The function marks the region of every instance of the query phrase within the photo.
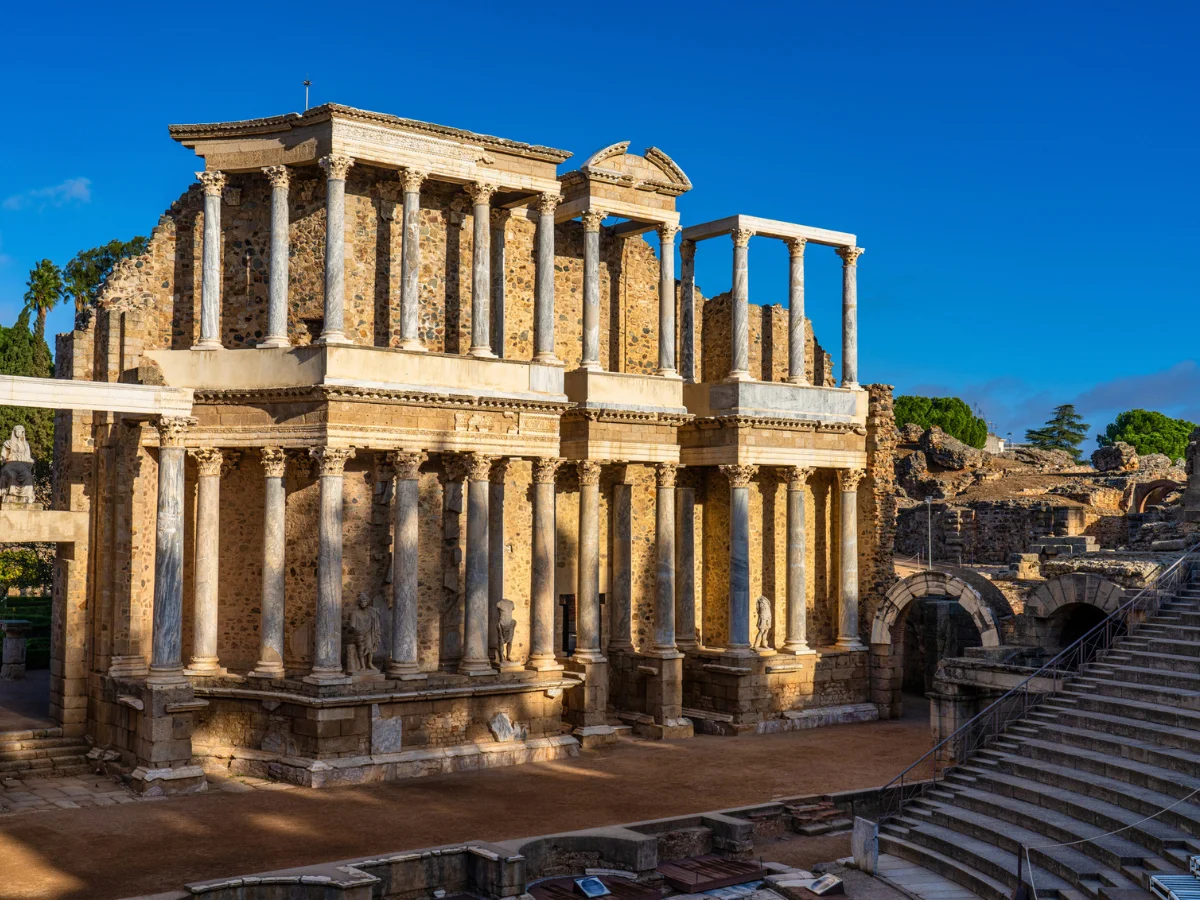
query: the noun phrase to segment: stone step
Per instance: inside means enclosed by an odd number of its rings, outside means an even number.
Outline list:
[[[1058,707],[1052,701],[1045,704],[1031,715],[1042,718],[1048,724],[1056,724],[1113,735],[1142,739],[1160,746],[1200,753],[1200,731],[1194,732],[1176,725],[1160,725],[1141,719],[1133,719],[1088,709]]]
[[[1039,741],[1056,741],[1069,747],[1099,752],[1113,757],[1146,763],[1166,770],[1185,773],[1200,772],[1200,754],[1161,745],[1131,737],[1117,737],[1104,732],[1046,722],[1038,736]]]
[[[1170,688],[1164,686],[1144,685],[1098,679],[1091,682],[1077,680],[1066,686],[1069,690],[1090,692],[1098,696],[1107,696],[1165,706],[1176,706],[1182,709],[1195,711],[1200,710],[1200,691]]]
[[[86,743],[79,738],[53,737],[18,740],[0,740],[0,759],[5,758],[5,754],[16,751],[44,749],[62,747],[75,747],[82,746],[86,747]]]
[[[1104,656],[1103,665],[1121,665],[1157,669],[1196,675],[1200,675],[1200,657],[1132,649],[1112,650]]]
[[[60,738],[64,735],[61,726],[44,729],[5,731],[0,731],[0,743],[7,743],[46,738]]]
[[[1172,797],[1181,798],[1200,788],[1200,778],[1181,772],[1164,769],[1158,766],[1100,752],[1065,745],[1059,742],[1028,739],[1023,742],[1020,755],[1007,754],[992,758],[992,767],[1005,772],[1012,759],[1053,764],[1093,775],[1103,776],[1149,789]]]
[[[1177,624],[1149,621],[1139,625],[1134,633],[1138,637],[1148,637],[1152,636],[1163,637],[1178,640],[1195,640],[1200,639],[1200,627],[1186,626]]]
[[[910,841],[884,830],[879,834],[879,848],[881,853],[888,853],[935,873],[959,885],[984,900],[1011,900],[1012,890],[1007,885],[972,868],[959,859],[944,855],[932,849]],[[1049,896],[1049,891],[1039,892],[1039,897]],[[1059,893],[1060,900],[1067,900]]]
[[[1200,658],[1200,642],[1183,639],[1172,639],[1140,634],[1136,637],[1130,637],[1122,638],[1113,645],[1120,651],[1135,650]]]
[[[1200,690],[1200,673],[1188,673],[1141,667],[1135,665],[1118,662],[1110,663],[1092,663],[1086,670],[1087,677],[1100,681],[1116,681],[1128,684],[1145,685],[1187,690]]]
[[[68,742],[51,746],[35,747],[0,752],[0,762],[22,760],[50,758],[51,759],[66,756],[86,755],[90,748],[81,741],[72,740]]]

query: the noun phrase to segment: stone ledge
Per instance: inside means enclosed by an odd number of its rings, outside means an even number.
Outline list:
[[[874,702],[837,706],[785,711],[782,717],[761,721],[757,726],[756,732],[760,734],[779,733],[796,730],[802,730],[826,726],[874,721],[878,719],[878,710]]]

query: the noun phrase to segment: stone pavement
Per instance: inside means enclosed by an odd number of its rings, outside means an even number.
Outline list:
[[[919,900],[979,900],[976,895],[954,882],[929,870],[890,854],[880,854],[878,861],[878,876],[886,882],[898,888],[906,894]]]

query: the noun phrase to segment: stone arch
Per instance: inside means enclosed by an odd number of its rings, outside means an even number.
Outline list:
[[[1037,587],[1026,600],[1025,614],[1040,619],[1048,619],[1065,606],[1075,604],[1085,604],[1097,607],[1107,614],[1114,612],[1124,599],[1124,590],[1121,586],[1098,575],[1090,573],[1071,573],[1049,580]]]
[[[1176,480],[1163,478],[1147,482],[1139,483],[1134,486],[1129,511],[1133,513],[1144,513],[1147,506],[1160,501],[1168,494],[1174,491],[1181,491],[1185,489],[1186,485]]]
[[[899,717],[902,713],[903,657],[894,644],[894,632],[906,608],[918,597],[949,597],[955,599],[972,618],[985,647],[995,647],[1001,644],[999,620],[1012,616],[1012,610],[1002,592],[981,576],[956,570],[946,571],[930,571],[914,574],[896,583],[888,592],[876,613],[871,626],[872,697],[881,717]]]

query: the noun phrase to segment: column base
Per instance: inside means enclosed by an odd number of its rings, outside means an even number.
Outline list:
[[[646,656],[667,660],[683,658],[684,654],[680,652],[676,646],[663,647],[661,646],[654,646],[643,654]]]
[[[725,383],[750,382],[755,380],[747,370],[737,370],[729,373],[724,380]]]
[[[570,657],[571,660],[586,663],[603,663],[608,661],[601,651],[597,649],[581,650],[577,649]]]
[[[536,354],[533,358],[532,362],[543,365],[560,366],[564,365],[563,361],[561,360],[551,351]]]
[[[385,666],[385,673],[388,677],[397,678],[404,678],[408,676],[421,675],[418,662],[400,662],[388,661]]]
[[[552,671],[562,671],[564,667],[553,654],[548,655],[536,656],[531,656],[528,661],[526,668],[533,671],[543,672]]]
[[[344,333],[338,331],[336,332],[322,332],[315,343],[317,346],[336,345],[351,345],[352,341],[346,337]]]
[[[410,352],[419,352],[424,353],[429,351],[419,339],[413,338],[402,340],[397,348],[403,350]]]
[[[834,645],[836,650],[847,651],[865,651],[867,648],[856,638],[839,638]]]
[[[188,665],[183,671],[185,675],[196,677],[214,677],[228,674],[228,670],[220,665],[218,657],[193,657]]]
[[[149,675],[149,669],[143,657],[138,655],[135,656],[113,656],[110,661],[110,665],[107,674],[114,678],[141,678]]]
[[[526,668],[523,663],[516,661],[505,661],[500,663],[498,668],[500,673],[508,673],[522,671]]]
[[[722,656],[745,659],[754,658],[758,656],[758,651],[748,645],[727,645],[721,653]]]
[[[341,685],[351,683],[351,678],[345,674],[343,670],[339,668],[331,668],[327,669],[313,668],[310,673],[301,680],[305,683],[312,684]]]
[[[656,372],[656,376],[676,380],[682,380],[682,377],[675,368],[671,368],[667,369],[663,368],[659,368]]]
[[[677,638],[676,643],[676,648],[682,653],[692,652],[699,649],[699,644],[695,639],[687,640],[681,640]]]
[[[491,675],[497,674],[497,671],[488,660],[468,660],[464,659],[459,662],[457,669],[458,674],[466,675],[472,677]]]
[[[809,386],[810,384],[806,376],[788,376],[787,383],[799,386]]]
[[[201,351],[220,350],[224,348],[220,341],[210,340],[208,341],[201,341],[192,346],[190,350],[197,351]]]
[[[599,372],[604,371],[602,365],[597,361],[581,363],[576,371]]]
[[[484,358],[493,359],[498,357],[489,346],[484,346],[482,347],[471,347],[468,351],[468,356],[476,358]]]
[[[805,641],[799,642],[786,642],[780,650],[781,654],[801,656],[804,655],[814,655],[816,651],[810,648]]]
[[[172,687],[190,684],[184,674],[183,666],[158,668],[151,666],[145,680],[147,685],[165,687]]]
[[[269,336],[260,343],[256,345],[256,349],[286,348],[290,348],[291,344],[287,337],[271,337]]]
[[[247,674],[247,677],[252,678],[266,680],[271,680],[282,679],[285,675],[284,667],[280,664],[261,663],[256,664],[256,668]]]
[[[846,389],[851,389],[855,390],[860,389],[860,385],[855,381],[851,381],[849,382],[843,381],[840,385],[841,388]]]

